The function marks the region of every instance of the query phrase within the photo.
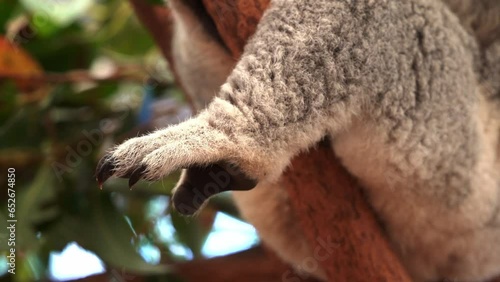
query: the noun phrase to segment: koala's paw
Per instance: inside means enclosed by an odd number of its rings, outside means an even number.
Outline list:
[[[132,187],[136,182],[142,178],[150,181],[159,179],[163,176],[158,168],[161,165],[159,161],[148,161],[148,155],[161,148],[162,146],[159,139],[151,138],[151,134],[146,136],[130,139],[102,157],[97,166],[96,173],[97,180],[100,186],[108,179],[112,176],[129,178],[129,186]],[[165,166],[164,169],[169,170]]]
[[[192,121],[172,128],[161,130],[146,136],[131,139],[120,145],[103,157],[99,162],[96,169],[96,179],[100,186],[112,176],[128,178],[130,188],[141,179],[152,181],[158,180],[178,169],[186,169],[175,189],[172,200],[177,210],[184,214],[194,214],[211,195],[230,190],[247,190],[256,186],[257,181],[243,172],[235,162],[235,152],[230,148],[235,147],[224,134],[200,122]]]

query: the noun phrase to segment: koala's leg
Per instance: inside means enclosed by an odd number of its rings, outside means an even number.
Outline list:
[[[185,2],[177,0],[170,0],[170,7],[173,11],[175,27],[173,46],[173,52],[175,63],[175,67],[184,86],[189,92],[197,94],[196,105],[201,106],[206,105],[218,91],[234,67],[235,63],[212,31],[206,27],[210,25],[204,17],[196,14],[196,7],[188,6]],[[313,255],[290,204],[287,193],[280,180],[270,183],[260,183],[250,191],[236,191],[232,194],[235,202],[242,216],[256,228],[263,243],[274,250],[277,255],[287,262],[294,266],[302,264],[306,258]],[[198,183],[192,186],[202,187],[214,180],[207,178],[211,172],[196,166],[183,170],[178,187],[190,183]],[[314,274],[317,277],[326,277],[319,267]],[[175,190],[190,192],[194,189],[177,189]],[[232,186],[238,189],[238,184]]]
[[[342,87],[328,84],[325,76],[335,71],[332,65],[324,67],[325,54],[313,54],[310,50],[323,51],[319,46],[310,46],[306,39],[311,32],[310,25],[294,25],[305,19],[313,25],[316,20],[315,12],[302,12],[302,7],[277,1],[263,18],[255,35],[248,45],[242,58],[221,89],[219,95],[208,108],[195,118],[178,125],[158,131],[147,136],[132,139],[119,146],[101,160],[96,174],[100,183],[112,176],[129,177],[131,186],[141,178],[149,180],[157,180],[177,169],[196,167],[209,173],[214,165],[217,171],[211,175],[221,176],[220,185],[197,187],[205,197],[227,189],[226,185],[242,183],[240,187],[234,186],[230,189],[250,189],[258,181],[275,180],[287,165],[292,156],[314,144],[327,133],[327,128],[338,127],[355,108],[347,106],[348,95],[345,90],[337,92],[328,87]],[[191,203],[182,195],[188,194],[194,197],[193,183],[186,183],[189,191],[184,191],[185,186],[181,184],[176,190],[173,200],[177,207],[181,204],[197,209],[200,205]],[[283,13],[289,13],[291,17],[283,18]],[[222,177],[222,170],[228,173]],[[315,9],[322,4],[317,3]]]

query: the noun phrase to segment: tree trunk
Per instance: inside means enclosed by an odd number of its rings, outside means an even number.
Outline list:
[[[292,162],[292,166],[286,171],[284,181],[293,206],[310,244],[313,248],[323,248],[324,242],[333,242],[333,250],[330,255],[305,260],[304,264],[317,264],[324,269],[329,281],[410,281],[407,273],[394,253],[364,196],[362,190],[353,178],[342,166],[331,149],[323,144],[314,149],[295,158]],[[179,265],[181,275],[189,281],[283,281],[281,275],[288,269],[273,258],[266,257],[260,248],[240,254],[203,261],[191,262]],[[236,60],[241,56],[245,43],[253,33],[263,13],[269,4],[269,0],[189,0],[211,17],[221,39]],[[171,31],[169,13],[159,6],[153,7],[140,0],[130,0],[143,24],[148,28],[171,66],[170,37]],[[241,267],[248,268],[242,272],[235,270]],[[187,93],[190,98],[197,93]]]

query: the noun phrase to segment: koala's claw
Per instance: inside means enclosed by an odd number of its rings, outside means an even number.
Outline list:
[[[133,186],[142,178],[143,178],[144,174],[145,173],[147,168],[145,165],[141,165],[132,172],[129,177],[129,187],[131,190]]]
[[[102,184],[108,179],[115,173],[116,163],[115,159],[113,158],[111,154],[107,154],[100,160],[97,166],[96,171],[96,179],[100,188],[101,190],[102,188]]]
[[[117,165],[116,159],[110,153],[102,157],[97,166],[96,171],[96,179],[101,190],[104,182],[116,173]],[[147,170],[146,165],[142,164],[136,168],[128,171],[128,172],[122,175],[116,175],[119,177],[129,178],[129,188],[131,189],[140,179],[144,178],[144,175]]]

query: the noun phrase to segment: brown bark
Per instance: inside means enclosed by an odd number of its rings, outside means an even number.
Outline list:
[[[293,205],[300,217],[301,223],[310,244],[318,249],[323,245],[319,242],[330,242],[334,245],[332,254],[324,258],[323,250],[321,259],[316,258],[317,262],[323,267],[330,281],[411,281],[397,257],[392,251],[361,190],[354,180],[339,163],[335,155],[328,146],[322,145],[308,153],[295,158],[292,163],[293,170],[288,171],[285,178],[287,188]]]
[[[192,261],[176,265],[176,269],[180,276],[188,282],[197,282],[201,281],[210,282],[253,282],[257,281],[262,282],[271,282],[282,281],[281,277],[283,273],[289,270],[289,267],[261,247],[257,247],[246,251],[235,254],[215,258],[207,260]],[[305,282],[314,282],[315,280],[302,280]]]
[[[290,269],[271,254],[259,246],[248,250],[226,256],[203,260],[196,260],[185,262],[175,264],[171,266],[176,276],[186,282],[257,282],[272,282],[281,281],[281,274]],[[73,282],[108,282],[112,280],[132,282],[153,281],[169,281],[167,277],[162,275],[147,277],[135,274],[112,270],[107,273],[76,280]],[[301,280],[304,282],[319,282],[312,279],[308,280]]]
[[[171,50],[172,40],[172,18],[170,12],[166,7],[157,5],[151,5],[148,1],[134,0],[129,0],[134,10],[136,15],[144,26],[149,31],[160,50],[169,63],[173,63]]]
[[[227,47],[231,52],[235,58],[239,58],[248,39],[254,32],[257,25],[270,0],[256,0],[252,1],[244,0],[229,1],[221,0],[216,1],[210,0],[202,0],[207,12],[213,20],[217,28],[219,35]]]

